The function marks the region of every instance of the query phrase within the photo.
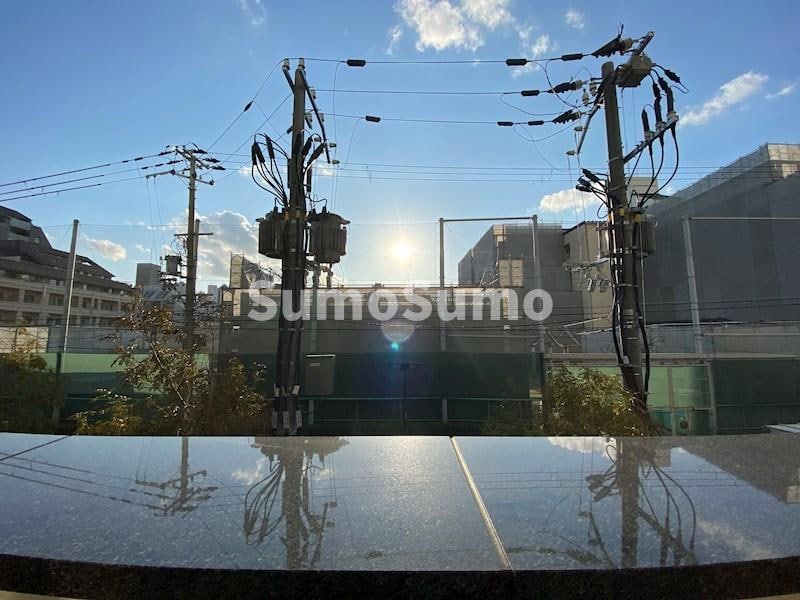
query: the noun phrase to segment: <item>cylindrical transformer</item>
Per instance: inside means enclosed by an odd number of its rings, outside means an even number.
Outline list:
[[[324,207],[320,213],[313,211],[309,214],[308,220],[310,225],[309,254],[313,255],[318,263],[331,264],[340,262],[342,256],[346,254],[347,231],[346,226],[349,222],[337,214],[328,212]]]
[[[164,257],[165,263],[165,271],[167,275],[175,276],[180,274],[181,257],[176,255],[168,255]]]
[[[272,212],[266,214],[264,218],[258,219],[259,226],[258,239],[258,253],[271,258],[282,258],[283,254],[283,227],[284,225],[283,216],[276,207]]]

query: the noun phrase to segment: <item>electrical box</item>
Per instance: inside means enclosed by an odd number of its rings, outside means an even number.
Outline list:
[[[654,254],[656,249],[656,220],[654,216],[649,214],[642,213],[639,228],[638,243],[641,256],[648,256]]]
[[[180,274],[181,257],[176,255],[168,255],[164,257],[165,263],[165,271],[167,275],[175,276]]]
[[[335,378],[335,354],[322,354],[318,355],[306,355],[304,363],[304,372],[302,392],[304,396],[328,396],[334,394]]]
[[[259,224],[258,239],[258,253],[271,258],[282,258],[283,254],[283,228],[284,226],[283,213],[278,212],[277,207],[263,218],[257,220]]]
[[[628,62],[619,67],[618,84],[620,88],[629,88],[639,86],[643,79],[648,76],[652,69],[653,64],[650,58],[643,54],[633,54]]]

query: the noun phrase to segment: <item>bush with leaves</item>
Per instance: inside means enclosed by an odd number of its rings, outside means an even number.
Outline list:
[[[15,337],[15,343],[11,352],[0,354],[0,379],[2,386],[0,393],[0,427],[5,431],[40,433],[54,432],[55,427],[55,418],[64,402],[64,391],[58,377],[39,352],[38,341],[20,328]]]
[[[134,340],[118,347],[115,363],[121,366],[125,393],[120,394],[98,389],[96,400],[100,408],[77,415],[78,433],[101,434],[154,434],[215,435],[256,433],[260,431],[259,418],[263,405],[263,396],[255,389],[261,379],[260,365],[249,372],[237,358],[219,366],[203,359],[196,339],[189,350],[185,349],[185,331],[176,325],[171,312],[161,307],[149,307],[137,301],[132,312],[117,321],[116,340],[128,339],[134,333]],[[213,316],[198,312],[196,329],[201,339],[213,329]]]
[[[655,433],[656,429],[647,415],[643,415],[635,409],[632,395],[615,375],[604,373],[595,369],[584,368],[576,374],[564,367],[551,370],[549,374],[545,394],[544,428],[548,435],[586,435],[639,436]]]
[[[543,408],[540,424],[536,411],[521,412],[514,404],[503,405],[487,421],[482,429],[483,435],[579,435],[638,436],[657,433],[657,429],[648,417],[636,411],[631,393],[627,390],[616,376],[593,369],[585,368],[575,374],[565,367],[559,367],[549,372],[543,400]]]

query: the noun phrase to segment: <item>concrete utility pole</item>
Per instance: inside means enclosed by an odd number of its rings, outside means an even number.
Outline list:
[[[703,346],[699,307],[693,251],[692,245],[690,217],[686,216],[682,218],[682,224],[686,256],[688,285],[689,289],[690,307],[695,352],[699,354],[703,353]]]
[[[62,314],[61,333],[61,343],[60,347],[62,354],[67,351],[69,324],[71,308],[71,302],[73,293],[79,226],[79,220],[73,219],[72,234],[70,250],[67,265],[64,296],[64,302]]]
[[[439,275],[440,289],[444,289],[445,285],[445,242],[444,238],[445,228],[445,218],[439,218]]]
[[[185,310],[184,314],[185,324],[184,350],[188,353],[192,351],[194,339],[194,314],[196,290],[197,258],[197,238],[199,222],[195,218],[195,210],[197,167],[197,160],[193,152],[189,156],[189,190],[186,244],[187,256],[186,281]]]
[[[636,252],[633,241],[634,219],[639,217],[632,212],[627,192],[627,181],[624,168],[625,162],[622,146],[618,108],[617,87],[614,63],[609,61],[602,65],[602,79],[604,83],[604,98],[610,181],[607,194],[611,203],[613,235],[615,239],[614,250],[618,267],[617,279],[621,292],[621,333],[624,364],[620,365],[626,385],[635,395],[637,403],[642,407],[646,406],[642,360],[642,335],[636,310],[638,289],[635,284]]]
[[[291,312],[295,314],[302,310],[303,291],[305,287],[306,267],[305,239],[306,235],[306,201],[302,178],[304,157],[303,152],[304,141],[306,84],[304,60],[300,59],[294,75],[293,89],[293,109],[291,153],[287,166],[289,201],[284,224],[281,288],[282,299],[279,320],[278,350],[276,360],[275,400],[273,405],[272,426],[276,433],[293,434],[303,425],[299,408],[300,368],[301,351],[300,344],[303,326],[303,319],[290,320],[285,317],[284,300],[288,292],[291,299]]]
[[[542,289],[541,261],[539,237],[539,226],[538,215],[534,214],[531,219],[533,266],[533,289]],[[546,350],[545,341],[546,330],[543,321],[537,321],[536,326],[537,335],[536,350],[543,357]]]
[[[183,347],[186,352],[191,352],[194,345],[194,336],[198,242],[199,235],[212,235],[211,233],[199,234],[199,222],[196,218],[195,206],[197,183],[213,185],[215,181],[202,179],[198,174],[198,169],[211,170],[224,170],[217,159],[207,157],[206,151],[196,147],[175,146],[171,147],[176,155],[181,157],[188,162],[188,169],[183,171],[170,170],[157,173],[147,174],[147,178],[165,175],[174,175],[188,180],[189,193],[187,223],[187,234],[176,234],[176,238],[186,235],[185,244],[187,256],[186,269],[186,285],[184,321],[185,325],[185,336]]]

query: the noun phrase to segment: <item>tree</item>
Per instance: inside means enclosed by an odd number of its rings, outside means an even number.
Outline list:
[[[193,340],[191,352],[184,349],[184,330],[177,326],[170,310],[156,306],[149,307],[137,300],[131,313],[118,319],[114,336],[120,342],[115,363],[122,367],[123,394],[99,389],[96,400],[100,408],[77,415],[79,433],[104,434],[143,434],[215,435],[253,433],[258,432],[257,419],[263,408],[263,396],[255,389],[261,380],[261,366],[248,370],[237,358],[220,365],[200,352],[215,323],[213,311],[196,312],[198,338]]]
[[[64,391],[57,375],[39,352],[39,344],[35,337],[27,333],[24,327],[18,327],[14,333],[14,342],[11,352],[0,354],[0,379],[3,383],[0,398],[0,424],[3,430],[36,433],[46,433],[54,431],[56,417],[64,402]]]
[[[545,392],[544,428],[548,435],[589,435],[634,436],[646,435],[656,431],[649,417],[636,411],[632,395],[615,375],[604,373],[598,370],[585,368],[575,374],[564,366],[550,371]]]
[[[657,429],[647,416],[636,411],[632,396],[616,376],[593,369],[585,368],[575,374],[563,366],[549,371],[543,399],[543,408],[540,422],[535,411],[523,413],[514,404],[501,405],[487,421],[482,430],[484,435],[585,435],[638,436],[656,433]]]

